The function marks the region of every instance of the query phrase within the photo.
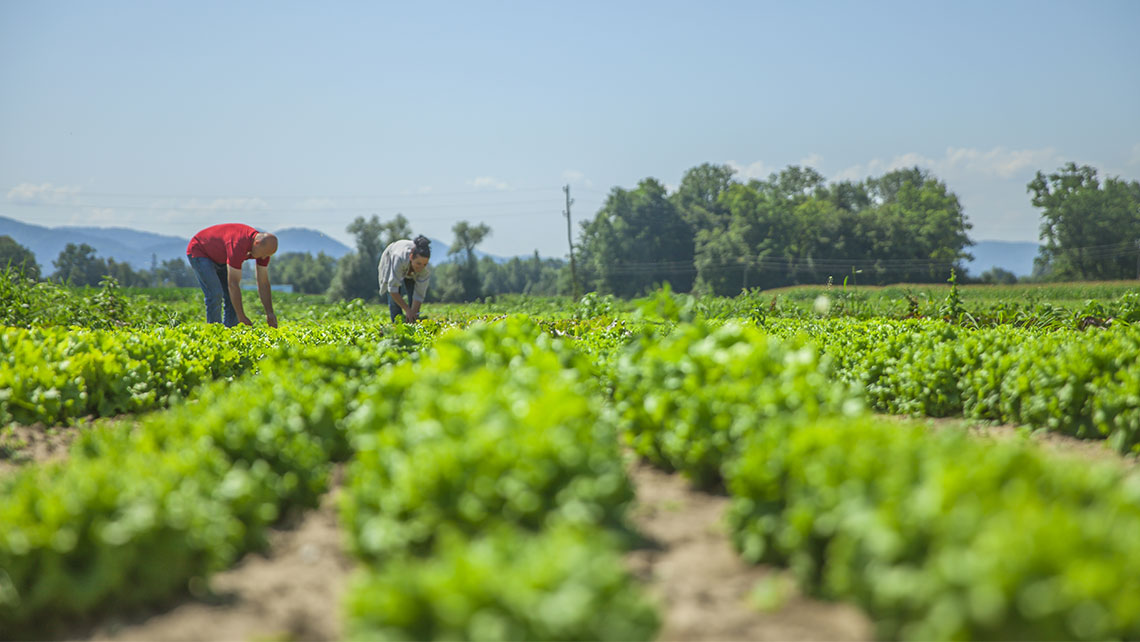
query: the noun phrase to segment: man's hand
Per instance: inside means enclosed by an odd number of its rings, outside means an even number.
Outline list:
[[[249,326],[253,326],[251,320],[243,313],[238,313],[237,316],[239,323]]]
[[[276,315],[273,313],[267,313],[266,317],[267,323],[270,327],[274,328],[278,327]]]
[[[415,323],[418,317],[418,316],[415,312],[409,311],[406,316],[407,323]]]

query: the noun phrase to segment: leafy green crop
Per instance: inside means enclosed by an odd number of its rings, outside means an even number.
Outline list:
[[[716,485],[721,479],[721,465],[732,456],[739,439],[771,423],[800,421],[826,414],[859,412],[862,406],[852,389],[834,381],[815,349],[801,341],[784,341],[746,326],[731,324],[718,328],[700,324],[684,324],[662,339],[647,335],[621,354],[615,367],[614,400],[626,438],[636,451],[658,465],[684,472],[700,485]]]
[[[0,328],[0,424],[11,422],[56,424],[87,415],[106,416],[143,411],[163,407],[205,383],[253,373],[281,347],[312,345],[362,346],[377,352],[413,353],[430,340],[430,336],[419,331],[339,323],[320,327],[288,326],[279,330],[227,329],[219,325],[186,325],[175,328],[155,328],[148,330],[90,330],[75,328]]]
[[[857,422],[833,420],[754,434],[730,468],[728,486],[734,498],[728,521],[746,558],[790,565],[806,588],[834,598],[852,598],[871,613],[882,637],[917,639],[1077,639],[1135,638],[1140,632],[1140,476],[1111,465],[1089,466],[1085,461],[1049,458],[1025,443],[989,443],[952,430],[931,434],[926,428],[865,419]]]
[[[62,326],[78,326],[90,328],[146,327],[155,325],[176,326],[189,320],[191,316],[166,305],[122,294],[114,278],[105,278],[99,288],[72,288],[49,282],[40,282],[26,278],[22,272],[7,266],[0,266],[0,326],[27,327]]]
[[[350,639],[408,640],[651,640],[659,625],[657,613],[641,596],[624,570],[611,535],[600,530],[560,526],[535,533],[497,526],[475,539],[444,529],[435,555],[425,560],[403,558],[389,561],[375,573],[359,577],[347,596]]]
[[[365,370],[374,370],[393,354],[364,355],[357,351],[327,347],[294,349],[264,367],[259,376],[234,383],[217,382],[166,413],[146,416],[135,429],[128,425],[88,434],[75,443],[68,462],[28,466],[0,480],[0,618],[5,633],[41,633],[65,618],[160,601],[185,588],[192,577],[203,577],[232,563],[240,553],[264,546],[266,529],[289,507],[313,506],[326,487],[331,461],[349,454],[342,422]]]
[[[347,423],[356,455],[348,472],[341,515],[351,535],[354,550],[367,564],[348,597],[352,637],[388,639],[649,639],[657,629],[657,618],[635,589],[617,557],[632,491],[621,459],[611,417],[600,409],[601,393],[589,374],[590,362],[529,320],[516,318],[441,335],[425,358],[388,368],[369,389]]]
[[[641,456],[733,494],[732,533],[746,558],[789,565],[811,592],[855,601],[872,614],[886,638],[1139,638],[1140,485],[1116,466],[1056,461],[1023,444],[999,444],[864,417],[863,406],[901,414],[980,417],[1106,440],[1121,451],[1140,447],[1140,331],[1129,325],[1137,296],[1063,309],[1040,301],[988,309],[1006,320],[998,327],[970,328],[934,319],[868,319],[883,303],[857,295],[842,302],[842,319],[799,309],[794,301],[756,292],[732,301],[662,293],[635,306],[602,297],[559,306],[519,301],[542,318],[519,316],[510,302],[451,309],[415,325],[389,325],[381,309],[355,302],[329,308],[291,298],[297,320],[274,330],[182,324],[177,327],[62,327],[0,328],[0,421],[58,423],[78,417],[170,409],[80,436],[67,463],[33,464],[0,478],[0,628],[3,636],[42,636],[59,620],[164,600],[264,543],[267,530],[285,511],[314,505],[327,485],[332,462],[348,460],[342,517],[364,569],[347,597],[352,637],[396,639],[460,638],[643,639],[654,635],[657,620],[619,563],[631,493],[618,444],[620,434]],[[131,314],[123,292],[107,287],[83,302],[120,321]],[[923,316],[946,302],[930,298],[891,315]],[[965,286],[955,306],[962,320],[980,311]],[[1074,313],[1111,322],[1074,329]],[[195,303],[182,292],[168,302],[178,310]],[[77,293],[60,289],[57,309]]]
[[[421,554],[429,551],[440,528],[446,525],[471,534],[500,521],[538,530],[555,520],[622,528],[624,511],[633,495],[619,457],[612,421],[598,411],[596,388],[572,364],[582,361],[560,341],[551,339],[528,321],[514,321],[474,328],[438,339],[432,355],[420,363],[405,363],[388,369],[348,420],[356,455],[350,469],[344,513],[354,535],[354,547],[366,559],[377,561],[409,551]]]
[[[882,321],[823,320],[809,323],[769,322],[766,329],[785,338],[806,332],[837,365],[837,375],[864,388],[871,407],[891,413],[933,416],[964,416],[1021,424],[1088,439],[1105,439],[1121,453],[1140,449],[1140,327],[1121,324],[1106,329],[1045,331],[1006,326],[971,330],[940,321],[916,320],[898,322]]]

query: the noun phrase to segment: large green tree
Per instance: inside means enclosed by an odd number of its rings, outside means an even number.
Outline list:
[[[11,237],[6,235],[0,235],[0,271],[10,267],[22,272],[25,277],[36,280],[40,279],[40,269],[33,252],[17,242]]]
[[[889,172],[881,177],[867,180],[868,190],[877,206],[868,211],[877,221],[876,237],[870,244],[871,254],[879,263],[875,277],[879,282],[938,282],[947,278],[952,267],[962,272],[961,262],[972,257],[964,249],[972,243],[966,232],[973,226],[967,221],[958,197],[941,181],[925,170],[914,167]]]
[[[794,282],[805,269],[810,270],[812,256],[834,251],[833,246],[817,250],[820,220],[815,217],[816,210],[833,208],[814,201],[812,194],[825,180],[815,169],[791,166],[778,173],[773,173],[764,181],[752,180],[745,184],[732,183],[719,193],[715,210],[719,214],[709,218],[710,224],[697,231],[694,263],[697,270],[697,290],[722,295],[734,295],[745,289],[774,287]]]
[[[580,247],[583,255],[582,264],[593,287],[603,292],[624,296],[636,296],[663,282],[669,282],[676,291],[690,291],[693,281],[694,234],[692,229],[682,216],[677,205],[668,198],[664,186],[654,179],[646,178],[633,190],[614,188],[594,219],[584,224]]]
[[[699,291],[726,296],[738,294],[743,289],[757,286],[758,272],[772,254],[772,226],[770,205],[753,182],[749,184],[734,183],[718,198],[725,212],[715,225],[703,227],[696,235],[694,263],[697,271],[697,287]]]
[[[1043,242],[1035,271],[1055,280],[1083,280],[1140,278],[1140,183],[1110,177],[1101,182],[1096,169],[1070,162],[1055,172],[1046,175],[1039,171],[1027,187],[1034,206],[1043,209],[1040,238]]]
[[[677,190],[670,198],[677,207],[679,216],[694,230],[721,224],[727,212],[719,197],[733,184],[734,171],[729,165],[714,165],[706,163],[689,170],[685,173]]]

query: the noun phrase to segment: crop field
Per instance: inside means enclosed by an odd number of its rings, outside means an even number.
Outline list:
[[[0,638],[456,639],[1140,639],[1140,297],[1138,283],[1057,286],[1038,289],[828,287],[746,293],[732,299],[696,298],[664,290],[631,302],[591,293],[579,300],[513,297],[462,306],[428,304],[416,325],[391,324],[385,306],[284,295],[275,304],[281,328],[208,326],[201,321],[197,290],[70,289],[0,277]],[[240,572],[281,559],[287,576],[240,633],[208,628],[241,607]],[[710,536],[723,538],[730,560],[704,549],[687,567],[664,564],[673,547]],[[310,610],[291,615],[274,604],[287,598]],[[708,522],[671,540],[662,523],[681,529]],[[295,539],[319,531],[320,546]]]

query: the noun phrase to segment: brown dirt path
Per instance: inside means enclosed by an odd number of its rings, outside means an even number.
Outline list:
[[[648,547],[627,554],[627,564],[659,602],[664,621],[659,640],[871,640],[874,629],[866,616],[853,606],[817,601],[797,594],[793,583],[777,569],[748,564],[736,554],[721,521],[730,499],[694,490],[681,475],[665,473],[642,462],[634,462],[629,469],[638,497],[631,515],[638,530],[651,541]],[[783,595],[763,611],[752,595],[759,584]]]
[[[0,429],[0,476],[11,472],[28,463],[49,461],[66,457],[71,443],[83,428],[78,425],[72,426],[49,427],[42,424],[28,425],[14,425]]]
[[[304,513],[294,527],[275,530],[270,537],[270,549],[267,554],[249,554],[236,566],[211,578],[208,587],[209,599],[187,601],[168,611],[131,621],[111,620],[99,626],[87,639],[125,641],[275,640],[339,640],[343,637],[340,601],[354,564],[345,552],[336,509],[343,469],[338,469],[333,490],[324,497],[318,509]]]
[[[627,555],[627,564],[661,606],[664,622],[659,640],[870,640],[872,626],[858,610],[848,605],[825,603],[798,596],[777,570],[746,564],[736,554],[719,524],[728,499],[693,490],[681,476],[664,473],[643,464],[632,464],[631,474],[639,496],[631,515],[650,545]],[[303,515],[296,527],[275,531],[268,555],[250,554],[232,569],[214,576],[208,586],[211,599],[189,599],[165,612],[126,620],[112,618],[81,638],[92,640],[135,641],[245,640],[287,639],[336,640],[343,636],[340,600],[353,564],[344,551],[335,509],[339,486],[323,500],[319,509]],[[758,582],[775,579],[787,594],[766,612],[751,604],[749,599]]]

